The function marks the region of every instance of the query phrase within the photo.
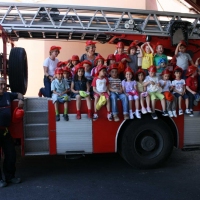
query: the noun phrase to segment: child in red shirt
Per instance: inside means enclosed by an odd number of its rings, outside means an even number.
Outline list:
[[[192,65],[190,67],[189,65],[186,75],[188,78],[186,80],[186,90],[187,94],[189,97],[189,106],[190,112],[189,116],[193,117],[193,108],[195,97],[195,96],[197,93],[198,86],[197,73],[197,67]]]
[[[106,76],[107,72],[106,67],[105,65],[101,65],[97,67],[97,77],[94,78],[92,83],[94,94],[94,99],[95,97],[94,104],[94,112],[93,119],[95,122],[98,118],[97,111],[96,107],[97,103],[98,102],[101,95],[105,96],[106,100],[107,113],[107,117],[109,121],[112,121],[112,116],[110,110],[110,97],[109,99],[110,93],[108,87],[109,86],[109,82]]]

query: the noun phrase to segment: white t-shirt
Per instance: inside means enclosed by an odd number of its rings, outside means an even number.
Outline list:
[[[48,58],[45,59],[43,63],[43,67],[44,66],[48,68],[48,73],[50,76],[54,76],[55,70],[55,69],[57,66],[57,64],[59,61],[56,57],[55,60],[53,60],[48,57]]]
[[[160,83],[159,82],[158,77],[156,76],[152,77],[148,76],[147,75],[144,81],[144,83],[147,82],[152,81],[156,84]],[[151,84],[148,84],[147,87],[147,91],[150,92],[151,92]]]
[[[94,88],[95,86],[97,91],[103,93],[101,92],[106,92],[107,90],[107,89],[109,82],[107,78],[103,78],[101,79],[97,77],[96,76],[93,80],[92,85]]]
[[[183,90],[183,86],[185,86],[185,80],[183,79],[179,79],[181,80],[176,80],[172,81],[172,86],[174,86],[177,91],[182,92]]]
[[[192,60],[190,55],[187,53],[178,52],[177,56],[176,57],[176,61],[177,59],[176,65],[183,69],[184,70],[186,70],[187,69],[189,64],[189,63],[187,62]]]
[[[172,87],[172,84],[170,80],[165,81],[163,80],[159,80],[159,82],[162,88],[162,92],[169,91],[170,87],[171,85]],[[166,81],[166,84],[163,88],[163,86]]]

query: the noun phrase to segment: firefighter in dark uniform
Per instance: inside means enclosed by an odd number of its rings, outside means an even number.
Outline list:
[[[5,179],[3,179],[0,168],[0,187],[5,187],[9,183],[14,183],[16,184],[21,182],[21,179],[15,177],[15,171],[16,155],[14,143],[13,139],[10,134],[7,128],[10,125],[11,121],[11,102],[15,99],[19,99],[18,107],[23,107],[23,95],[19,93],[17,93],[5,92],[6,86],[6,82],[4,78],[0,77],[0,148],[2,149],[4,157],[3,167],[3,171]],[[1,159],[1,155],[0,153],[0,157]]]

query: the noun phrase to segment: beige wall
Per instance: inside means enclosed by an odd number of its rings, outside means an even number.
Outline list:
[[[85,51],[85,41],[77,41],[79,42],[71,41],[61,41],[57,40],[53,41],[35,40],[28,40],[20,39],[16,44],[16,46],[25,48],[28,56],[29,73],[28,74],[29,79],[28,86],[28,90],[25,96],[37,96],[38,91],[41,86],[43,86],[43,66],[42,68],[43,61],[48,55],[49,50],[50,46],[54,45],[58,45],[62,47],[61,53],[58,57],[58,59],[63,61],[68,59],[74,54],[81,56]],[[98,1],[90,0],[85,1],[81,0],[56,0],[58,1],[52,0],[1,0],[1,2],[11,2],[49,4],[63,4],[76,5],[93,6],[112,7],[129,8],[138,9],[157,10],[164,11],[185,12],[189,12],[189,9],[177,0],[139,0],[141,1],[133,0],[117,0],[113,1],[105,0]],[[114,52],[115,48],[115,45],[103,44],[97,43],[97,52],[101,54],[105,57],[109,54]]]

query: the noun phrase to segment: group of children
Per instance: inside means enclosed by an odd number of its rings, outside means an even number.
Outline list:
[[[64,62],[59,62],[55,71],[55,79],[51,82],[52,97],[55,108],[56,116],[56,120],[59,121],[60,117],[58,109],[58,102],[64,103],[64,112],[63,116],[66,121],[70,120],[67,113],[67,102],[72,98],[76,98],[76,103],[77,113],[76,118],[81,120],[81,99],[85,97],[88,110],[88,118],[93,119],[94,121],[98,119],[98,111],[102,105],[106,105],[107,111],[107,119],[110,121],[119,121],[117,100],[120,99],[122,104],[124,119],[133,119],[134,115],[140,119],[142,114],[151,113],[152,119],[157,119],[155,108],[156,100],[160,100],[163,112],[162,116],[177,117],[176,108],[178,98],[178,114],[181,115],[184,113],[182,107],[182,99],[184,99],[186,108],[185,113],[193,117],[193,107],[199,100],[198,82],[200,75],[200,68],[194,65],[189,54],[185,53],[186,45],[184,42],[180,42],[177,47],[175,53],[177,65],[171,72],[168,68],[168,63],[167,56],[163,54],[163,48],[162,44],[157,44],[156,49],[156,54],[148,41],[139,47],[134,41],[128,48],[128,54],[124,53],[124,46],[123,42],[118,42],[116,55],[110,54],[105,60],[99,53],[94,60],[95,67],[92,68],[92,63],[87,60],[80,62],[78,55],[73,55],[70,61]],[[94,114],[92,111],[91,99],[94,99]],[[142,57],[141,68],[138,64],[138,57]],[[135,110],[132,109],[133,101],[135,104]],[[199,65],[198,58],[195,64]],[[106,60],[107,65],[104,64]]]

